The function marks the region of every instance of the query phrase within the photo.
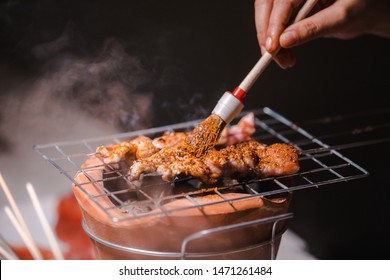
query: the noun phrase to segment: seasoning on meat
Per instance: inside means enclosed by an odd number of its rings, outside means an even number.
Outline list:
[[[140,136],[128,141],[124,141],[118,144],[99,146],[96,151],[106,164],[119,162],[122,159],[126,159],[130,164],[134,160],[139,158],[148,156],[162,149],[162,148],[171,147],[188,138],[193,131],[187,132],[170,132],[166,131],[162,136],[153,139],[153,140],[145,136]],[[217,143],[218,146],[224,146],[238,143],[250,138],[255,131],[255,119],[253,113],[249,113],[241,118],[237,124],[230,127],[225,127],[222,132],[220,138]],[[196,152],[192,151],[192,155]]]
[[[191,176],[211,185],[228,178],[233,179],[246,179],[256,177],[268,177],[296,173],[299,169],[297,150],[286,144],[279,143],[267,146],[249,138],[255,131],[255,120],[253,114],[248,114],[239,121],[237,125],[225,129],[219,142],[219,149],[213,148],[207,148],[205,154],[199,157],[191,143],[193,139],[193,133],[200,129],[207,129],[207,124],[202,124],[190,132],[167,132],[153,140],[145,136],[140,136],[130,141],[125,141],[119,144],[99,147],[96,151],[106,164],[125,159],[129,167],[129,180],[139,180],[142,174],[156,174],[161,175],[163,180],[170,181],[182,176]],[[211,144],[214,148],[215,143]]]
[[[185,149],[191,154],[199,158],[203,156],[217,144],[221,132],[225,126],[223,120],[219,116],[212,114],[207,118],[203,121],[198,124],[193,131],[189,135],[186,140],[183,144],[185,145]]]
[[[124,141],[118,144],[112,145],[103,146],[99,146],[96,151],[100,156],[105,164],[118,162],[122,159],[125,159],[128,163],[132,163],[133,160],[149,156],[157,152],[158,150],[153,144],[152,140],[148,137],[144,136],[139,136],[130,141]]]
[[[157,153],[149,157],[136,160],[129,170],[130,180],[139,180],[141,175],[147,173],[156,173],[162,176],[163,180],[169,181],[173,180],[179,176],[191,176],[199,179],[205,183],[212,185],[224,179],[244,179],[256,177],[267,177],[285,174],[291,174],[299,171],[298,154],[297,150],[286,144],[275,144],[268,146],[260,143],[255,140],[244,141],[244,142],[229,146],[220,150],[211,150],[202,158],[198,158],[194,156],[179,145],[172,147],[162,149]]]

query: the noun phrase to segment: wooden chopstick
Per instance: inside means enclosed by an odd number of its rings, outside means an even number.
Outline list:
[[[5,240],[1,234],[0,235],[0,254],[5,258],[9,260],[16,260],[20,259],[18,257],[12,249]]]
[[[18,232],[21,236],[24,242],[26,239],[26,247],[30,249],[32,256],[38,259],[43,259],[42,255],[34,241],[34,240],[24,220],[22,215],[8,186],[0,171],[0,185],[3,190],[10,205],[12,210],[8,207],[5,207],[9,210],[5,210],[7,215],[13,224],[15,228],[18,227]]]
[[[5,212],[8,217],[20,236],[24,242],[27,248],[31,254],[34,259],[41,260],[43,259],[42,255],[34,241],[30,238],[25,230],[22,225],[21,225],[12,211],[8,206],[5,206],[4,209]]]
[[[47,239],[48,239],[50,248],[55,259],[59,260],[63,260],[64,258],[59,245],[51,228],[45,215],[41,205],[39,201],[33,186],[29,181],[26,185],[26,187],[31,199],[35,210],[37,214]]]

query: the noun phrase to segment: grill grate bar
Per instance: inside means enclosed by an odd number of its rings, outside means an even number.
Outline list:
[[[280,187],[283,189],[288,189],[290,188],[277,179],[274,179],[273,182],[274,182]]]
[[[194,206],[203,212],[203,208],[201,204],[200,204],[190,196],[189,195],[185,195],[185,198],[191,202]]]
[[[244,183],[243,185],[247,191],[248,193],[256,195],[259,195],[259,192],[258,192],[253,188],[248,185],[250,184]]]

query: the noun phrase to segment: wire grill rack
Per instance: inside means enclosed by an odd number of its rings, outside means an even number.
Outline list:
[[[125,187],[119,190],[112,190],[107,187],[107,183],[113,180],[119,180],[131,184],[127,179],[127,171],[114,166],[103,166],[109,169],[111,175],[98,180],[89,175],[90,169],[81,166],[95,152],[96,148],[102,145],[111,145],[143,135],[152,138],[160,136],[167,131],[190,131],[198,124],[199,120],[144,130],[76,141],[37,145],[33,148],[45,159],[53,165],[74,184],[88,195],[91,200],[106,213],[111,220],[117,222],[121,221],[112,215],[113,210],[119,208],[129,215],[121,220],[130,220],[152,215],[169,215],[174,211],[179,211],[184,209],[164,209],[164,203],[170,201],[183,198],[189,200],[193,205],[185,208],[200,207],[193,198],[202,194],[216,194],[222,198],[225,203],[224,192],[239,187],[251,196],[267,197],[289,192],[347,181],[364,177],[368,175],[367,171],[343,155],[337,150],[326,144],[283,116],[268,107],[251,111],[255,114],[256,126],[256,132],[252,137],[263,143],[268,144],[283,142],[293,146],[301,152],[299,160],[301,168],[300,172],[296,174],[269,178],[252,180],[245,182],[236,182],[232,185],[208,188],[195,188],[187,192],[172,194],[156,199],[142,188]],[[101,189],[103,194],[97,195],[88,194],[83,185],[75,181],[74,178],[77,172],[81,172],[88,177],[95,186]],[[141,210],[129,201],[129,195],[135,195],[142,197],[145,205],[154,209],[159,208],[160,212]],[[102,196],[107,197],[113,202],[113,206],[105,207],[99,202]],[[261,187],[270,183],[275,186],[271,189]],[[174,182],[165,184],[171,187],[179,182]],[[287,181],[294,181],[293,185],[287,184]],[[193,181],[193,178],[187,178],[186,181]],[[240,117],[249,112],[243,112]],[[210,202],[211,205],[220,202]]]

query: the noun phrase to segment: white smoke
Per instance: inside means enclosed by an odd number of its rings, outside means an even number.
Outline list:
[[[69,46],[74,43],[68,31],[58,39],[53,42],[34,47],[33,52],[41,63],[40,74],[33,79],[21,79],[21,83],[7,92],[2,92],[0,98],[1,102],[0,123],[0,171],[9,183],[15,194],[21,200],[28,198],[24,186],[30,180],[43,194],[55,192],[59,189],[61,193],[70,191],[70,181],[36,153],[33,149],[33,145],[64,141],[68,141],[107,135],[150,127],[152,118],[152,107],[153,95],[140,89],[149,79],[139,60],[129,55],[118,41],[111,39],[106,42],[98,52],[93,54],[83,55],[69,51]],[[0,195],[0,205],[5,205],[5,197]]]

